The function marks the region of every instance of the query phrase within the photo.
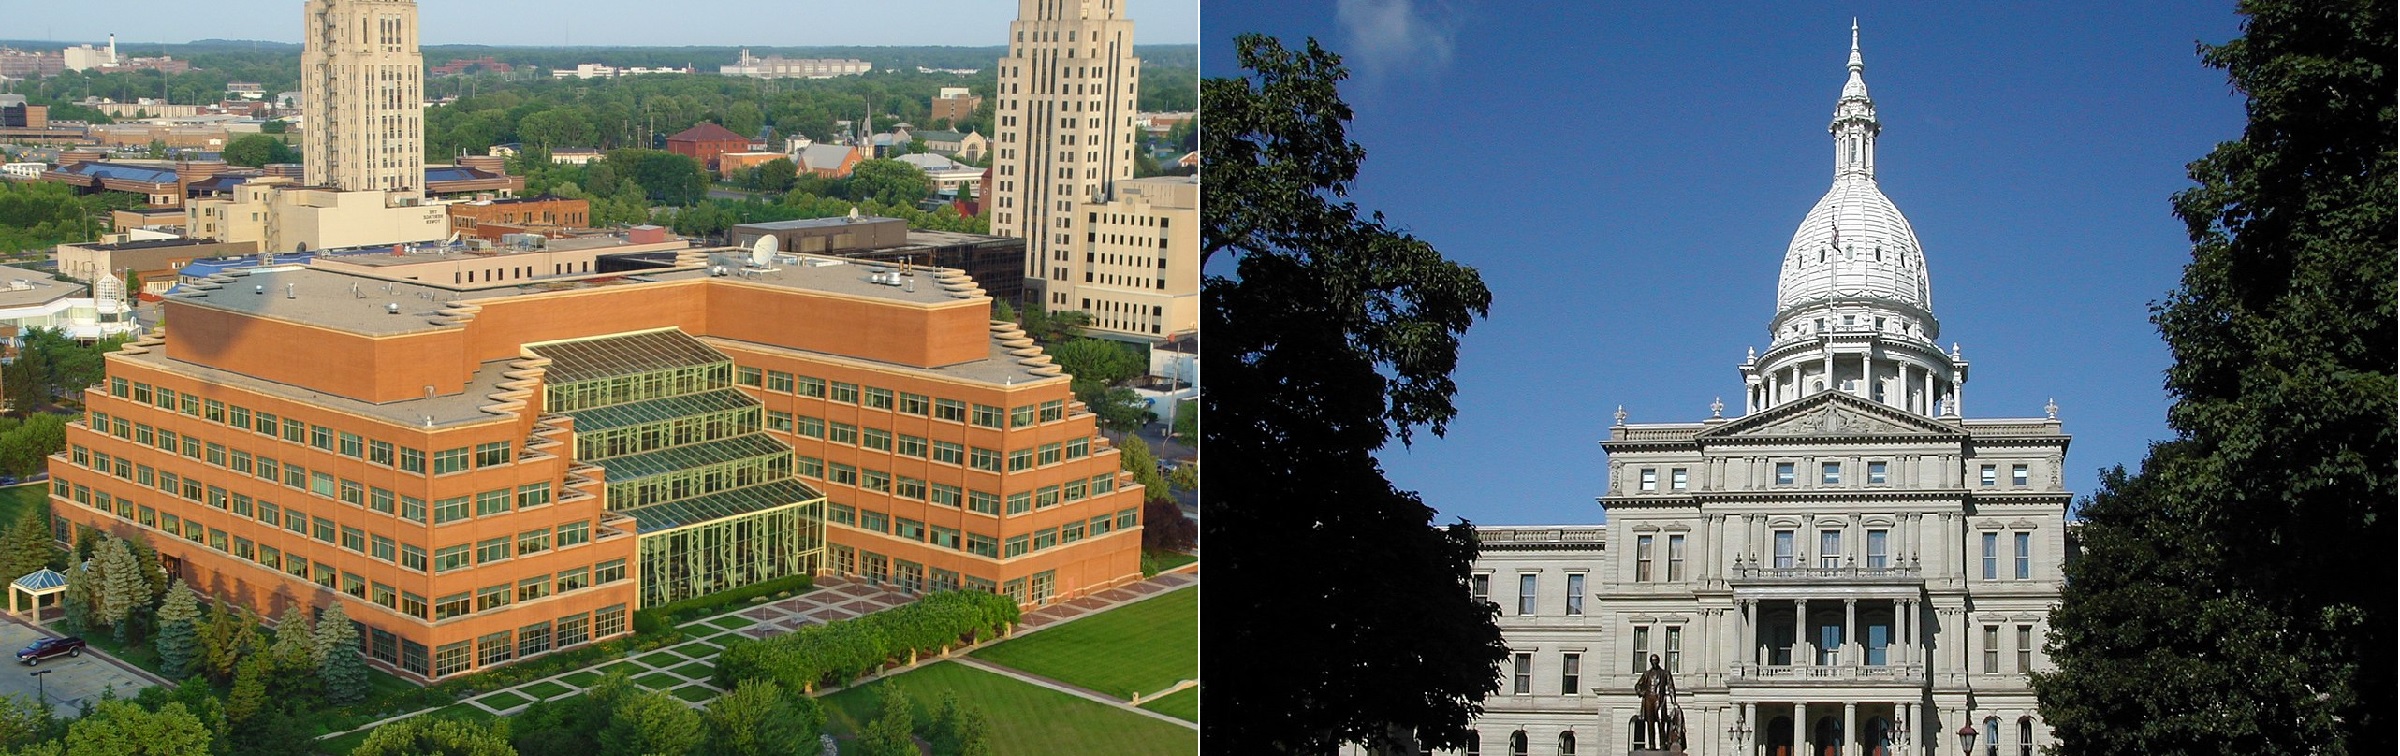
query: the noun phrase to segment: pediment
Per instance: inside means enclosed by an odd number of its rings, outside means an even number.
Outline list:
[[[1961,429],[1843,393],[1826,392],[1737,420],[1699,434],[1698,439],[1767,438],[1798,438],[1818,436],[1885,436],[1962,435]]]

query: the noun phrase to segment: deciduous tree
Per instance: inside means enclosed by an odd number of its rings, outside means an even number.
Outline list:
[[[1337,56],[1310,42],[1305,50],[1287,50],[1269,36],[1243,35],[1234,42],[1245,77],[1204,81],[1201,110],[1213,121],[1201,149],[1211,181],[1202,212],[1203,271],[1203,328],[1212,341],[1202,357],[1213,389],[1202,396],[1204,441],[1230,475],[1210,479],[1202,539],[1222,560],[1211,576],[1227,606],[1212,608],[1207,647],[1243,659],[1204,688],[1204,740],[1231,753],[1324,753],[1344,743],[1458,748],[1484,697],[1498,688],[1494,669],[1506,655],[1490,604],[1474,599],[1466,583],[1478,548],[1470,525],[1434,527],[1432,507],[1387,482],[1372,454],[1395,435],[1405,444],[1420,427],[1440,434],[1455,413],[1451,399],[1459,336],[1488,309],[1490,295],[1474,270],[1446,260],[1430,246],[1344,200],[1365,152],[1344,134],[1351,113],[1335,88],[1346,75]]]
[[[763,756],[814,751],[825,718],[815,699],[804,695],[787,695],[779,685],[767,680],[745,680],[729,692],[710,701],[703,716],[707,736],[705,753],[732,756]]]
[[[2395,302],[2394,13],[2389,2],[2245,0],[2243,37],[2200,50],[2248,99],[2245,133],[2189,166],[2196,185],[2174,197],[2194,247],[2180,286],[2152,315],[2175,359],[2167,374],[2173,439],[2153,446],[2138,475],[2112,470],[2080,511],[2082,554],[2070,563],[2046,648],[2057,671],[2034,675],[2043,717],[2066,753],[2393,754],[2392,609],[2389,581],[2351,577],[2388,574],[2392,508],[2395,498]]]
[[[375,727],[361,744],[351,752],[352,756],[516,756],[519,752],[510,744],[508,719],[482,723],[463,720],[421,716]]]

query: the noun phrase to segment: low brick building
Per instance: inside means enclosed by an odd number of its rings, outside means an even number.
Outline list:
[[[468,236],[498,239],[498,235],[481,233],[482,226],[501,225],[510,227],[509,233],[516,233],[520,229],[537,231],[543,228],[574,227],[587,226],[589,221],[589,204],[587,200],[562,198],[544,195],[539,197],[494,199],[446,205],[452,231]]]
[[[750,139],[715,123],[703,122],[667,138],[667,151],[690,156],[700,161],[704,166],[713,171],[717,169],[720,154],[749,151]]]

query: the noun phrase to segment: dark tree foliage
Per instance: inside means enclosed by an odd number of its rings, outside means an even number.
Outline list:
[[[297,163],[301,161],[300,154],[279,138],[263,133],[246,135],[236,138],[226,146],[221,155],[228,165],[258,167],[275,163]]]
[[[1204,264],[1227,258],[1204,285],[1205,370],[1214,384],[1203,397],[1204,441],[1228,474],[1208,479],[1202,540],[1212,551],[1212,619],[1206,627],[1211,658],[1240,660],[1215,672],[1204,690],[1204,739],[1228,753],[1327,753],[1341,743],[1374,743],[1413,737],[1427,747],[1459,747],[1484,696],[1498,689],[1494,668],[1506,655],[1490,604],[1472,599],[1467,580],[1478,547],[1470,524],[1433,527],[1431,507],[1385,480],[1373,453],[1395,435],[1405,444],[1419,425],[1441,434],[1451,416],[1458,337],[1488,308],[1489,293],[1474,270],[1445,260],[1434,248],[1342,200],[1365,152],[1344,135],[1351,113],[1335,89],[1347,71],[1312,40],[1304,51],[1286,50],[1274,38],[1246,34],[1235,41],[1247,78],[1208,80],[1202,87],[1203,109],[1212,121],[1201,149],[1211,183],[1203,210]]]
[[[2109,474],[2081,512],[2083,554],[2070,564],[2048,649],[2059,670],[2035,676],[2044,715],[2068,753],[2393,754],[2390,513],[2395,497],[2395,310],[2393,13],[2387,2],[2253,2],[2242,2],[2244,37],[2200,51],[2248,97],[2249,123],[2241,140],[2225,143],[2190,167],[2196,185],[2174,198],[2195,246],[2181,286],[2153,315],[2176,360],[2167,374],[2175,439],[2154,446],[2139,475]]]

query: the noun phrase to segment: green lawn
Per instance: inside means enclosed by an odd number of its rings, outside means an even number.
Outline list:
[[[46,500],[48,493],[48,480],[37,483],[0,488],[0,525],[13,524],[21,513],[30,507]]]
[[[554,681],[546,681],[520,689],[523,693],[536,699],[546,699],[558,696],[571,691],[568,687]]]
[[[1141,704],[1142,708],[1197,723],[1199,705],[1198,688],[1193,687]]]
[[[873,718],[878,685],[899,685],[919,705],[918,722],[926,721],[943,691],[954,691],[962,702],[980,709],[992,724],[991,742],[995,756],[1043,756],[1062,753],[1137,756],[1182,756],[1198,752],[1197,732],[1182,727],[962,665],[944,661],[824,697],[830,728],[839,738],[850,739]]]
[[[1168,570],[1197,561],[1197,556],[1159,549],[1143,549],[1141,560],[1142,571],[1147,578]]]
[[[1185,679],[1198,679],[1197,590],[1180,590],[1110,610],[1020,638],[1007,640],[972,653],[976,658],[1128,700],[1134,695],[1154,693]]]
[[[509,691],[503,691],[484,696],[476,700],[483,705],[496,710],[505,710],[511,707],[530,703],[532,699]]]
[[[682,700],[693,702],[703,702],[715,697],[719,694],[714,690],[696,685],[688,685],[671,690],[670,694]]]

